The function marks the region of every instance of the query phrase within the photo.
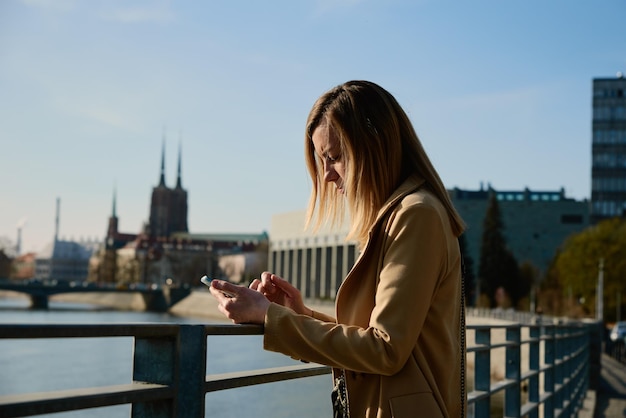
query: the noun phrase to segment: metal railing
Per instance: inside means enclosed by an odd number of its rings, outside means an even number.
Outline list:
[[[131,404],[131,418],[172,417],[199,418],[205,416],[205,395],[209,392],[331,373],[329,367],[313,364],[306,364],[248,371],[206,375],[207,339],[216,336],[262,335],[262,326],[246,325],[124,324],[99,325],[84,324],[76,325],[0,324],[0,339],[84,338],[97,337],[134,337],[132,382],[118,385],[47,392],[0,396],[0,417],[18,417],[125,404]],[[470,415],[480,418],[493,416],[494,398],[503,392],[504,399],[501,416],[509,417],[574,417],[589,384],[590,334],[588,324],[512,325],[468,325],[468,366],[474,367],[474,378],[469,383],[468,403]],[[505,368],[503,378],[494,378],[494,367],[503,362],[495,362],[498,350],[505,350],[503,361]]]
[[[205,416],[205,395],[209,392],[331,373],[329,367],[312,364],[306,364],[219,374],[206,375],[207,337],[216,336],[260,335],[263,331],[261,326],[245,325],[200,325],[156,324],[67,325],[1,324],[0,329],[0,338],[7,339],[74,338],[107,337],[134,337],[132,382],[128,384],[47,392],[0,396],[0,416],[5,418],[28,416],[124,404],[131,404],[131,418],[161,417],[200,418]]]
[[[468,382],[473,389],[467,394],[470,416],[481,418],[496,416],[538,418],[575,417],[582,406],[588,390],[594,383],[594,376],[597,371],[591,372],[590,365],[599,365],[601,339],[597,338],[599,326],[595,323],[542,323],[527,325],[516,323],[501,325],[468,325],[468,334],[473,333],[474,343],[468,343],[468,356],[473,356],[474,377],[472,382]],[[500,396],[498,404],[494,405],[496,396]],[[494,358],[500,359],[494,363]]]

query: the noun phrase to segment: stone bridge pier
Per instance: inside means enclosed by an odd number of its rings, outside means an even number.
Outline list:
[[[47,294],[32,294],[30,295],[31,303],[31,307],[32,309],[43,310],[48,309],[49,303]]]

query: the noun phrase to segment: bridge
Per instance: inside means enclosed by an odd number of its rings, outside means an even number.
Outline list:
[[[74,389],[50,392],[0,396],[0,417],[20,417],[124,404],[131,404],[131,418],[157,417],[200,418],[205,417],[205,395],[210,392],[331,373],[330,367],[314,364],[299,364],[292,366],[207,375],[207,341],[216,336],[263,335],[263,326],[249,325],[127,324],[57,324],[0,324],[0,339],[90,338],[95,337],[134,337],[132,380],[120,385]],[[601,325],[595,322],[549,321],[543,319],[526,324],[511,322],[490,325],[488,321],[468,324],[467,354],[468,417],[480,418],[495,417],[577,417],[585,408],[587,393],[597,385],[600,365]],[[503,369],[501,376],[493,372],[499,368]],[[295,417],[298,405],[293,405]]]
[[[0,290],[12,291],[30,295],[32,309],[48,309],[49,297],[56,294],[73,293],[89,293],[93,292],[108,293],[116,292],[127,293],[140,293],[144,300],[147,311],[165,312],[172,306],[189,295],[192,290],[188,287],[156,286],[156,285],[122,286],[110,284],[100,284],[84,282],[72,282],[52,280],[16,280],[0,279]]]

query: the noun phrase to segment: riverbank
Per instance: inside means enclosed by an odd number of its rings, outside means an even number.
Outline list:
[[[170,308],[169,312],[174,315],[189,317],[194,317],[216,319],[225,319],[224,315],[218,310],[217,301],[207,290],[194,290],[189,296]],[[334,304],[331,302],[315,302],[313,303],[307,302],[307,306],[317,311],[325,313],[334,316]]]
[[[142,311],[146,310],[146,306],[142,296],[138,293],[114,292],[109,293],[103,292],[70,293],[50,296],[50,302],[57,302],[89,304],[108,309],[117,310]],[[201,288],[193,291],[188,296],[170,308],[168,312],[175,316],[200,318],[229,322],[218,309],[216,299],[209,293],[208,289]],[[314,302],[306,304],[313,309],[334,316],[334,304],[330,302]],[[5,291],[0,291],[0,298],[22,299],[29,300],[28,296],[19,292]]]

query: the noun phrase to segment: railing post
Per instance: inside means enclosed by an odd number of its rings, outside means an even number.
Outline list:
[[[563,407],[563,400],[564,368],[565,366],[564,361],[565,357],[564,353],[563,324],[560,320],[555,328],[555,362],[554,367],[555,373],[554,378],[555,376],[554,408],[561,410]]]
[[[133,365],[133,382],[153,383],[171,386],[174,384],[175,376],[176,340],[171,337],[157,337],[153,338],[147,337],[135,337]],[[173,406],[173,399],[167,399],[148,402],[133,403],[131,409],[131,418],[147,418],[151,417],[160,418],[172,418],[174,409]]]
[[[576,349],[575,344],[576,343],[575,336],[576,329],[571,325],[563,325],[565,334],[564,345],[564,378],[563,399],[568,403],[564,405],[566,416],[570,415],[575,405],[573,404],[574,394],[574,388],[575,380],[572,378],[575,371],[575,359],[572,357]]]
[[[598,322],[593,322],[587,325],[587,342],[589,349],[589,359],[588,363],[589,377],[589,388],[597,392],[600,388],[600,381],[601,361],[603,338],[604,340],[603,325],[599,320]]]
[[[537,319],[536,325],[531,325],[529,328],[530,343],[529,344],[529,371],[532,372],[538,373],[540,368],[540,349],[541,327],[541,319]],[[540,400],[539,395],[540,391],[539,384],[539,375],[537,374],[529,377],[528,388],[528,401],[538,405]],[[535,409],[529,413],[529,418],[539,418],[538,409]]]
[[[516,382],[505,389],[505,406],[504,411],[506,417],[516,418],[520,417],[521,409],[520,377],[521,379],[520,366],[521,353],[520,346],[520,324],[509,326],[506,327],[506,341],[513,344],[507,346],[505,350],[505,357],[506,361],[505,374],[506,379]]]
[[[554,371],[555,363],[555,325],[548,325],[545,327],[546,335],[544,343],[544,361],[546,368],[544,375],[544,390],[547,395],[547,397],[544,403],[544,418],[554,418],[555,414],[555,369]]]
[[[177,351],[177,360],[178,370],[176,382],[176,399],[175,418],[203,418],[205,415],[205,401],[206,395],[205,386],[206,378],[207,338],[204,325],[181,325]]]
[[[475,382],[474,387],[476,391],[490,392],[491,381],[490,377],[491,373],[490,355],[491,353],[490,328],[477,328],[475,331],[475,344],[487,347],[475,352],[475,374],[474,378]],[[490,418],[490,393],[489,395],[475,402],[475,418]]]
[[[578,330],[582,332],[578,339],[578,345],[583,348],[582,352],[578,355],[577,368],[579,368],[579,372],[577,378],[577,385],[578,389],[576,405],[579,411],[583,406],[587,391],[589,387],[589,334],[590,328],[586,325],[581,325]]]
[[[133,403],[131,414],[131,418],[203,418],[205,410],[205,393],[204,388],[206,376],[206,336],[203,325],[180,325],[177,338],[167,337],[157,337],[135,338],[133,377],[134,382],[141,382],[161,384],[174,387],[175,393],[174,398],[149,402]]]

